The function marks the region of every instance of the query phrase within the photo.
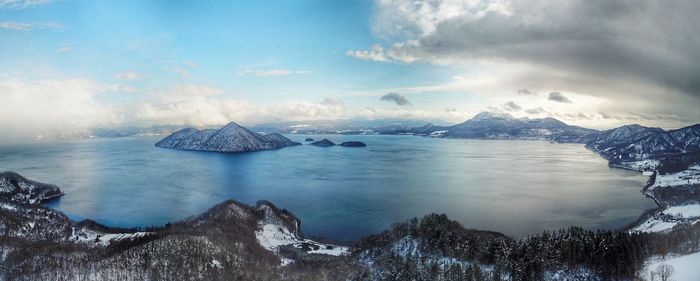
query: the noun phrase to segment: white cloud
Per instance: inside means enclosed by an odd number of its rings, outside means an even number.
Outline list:
[[[385,52],[383,46],[376,44],[371,46],[369,50],[347,50],[346,55],[356,58],[364,60],[377,61],[382,62],[386,62],[390,61]]]
[[[64,28],[62,24],[55,22],[40,22],[36,23],[18,22],[0,22],[0,29],[8,30],[13,31],[24,31],[47,30],[60,30]]]
[[[0,119],[0,129],[4,132],[2,138],[20,137],[33,138],[40,134],[55,134],[67,130],[77,130],[83,128],[119,122],[120,117],[110,108],[98,102],[97,95],[104,92],[113,91],[114,87],[83,79],[47,80],[30,80],[7,76],[0,76]]]
[[[117,79],[124,80],[139,80],[145,78],[145,75],[137,72],[131,71],[124,71],[126,72],[121,72],[116,74],[115,76]]]
[[[260,70],[250,69],[243,69],[235,72],[237,76],[255,76],[260,77],[277,76],[281,76],[297,74],[299,75],[306,74],[310,73],[310,71],[304,70],[297,70],[275,69]]]
[[[0,9],[24,9],[42,5],[50,4],[51,3],[55,1],[51,0],[0,0]]]

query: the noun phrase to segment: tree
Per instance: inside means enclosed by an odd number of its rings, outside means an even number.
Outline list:
[[[660,264],[659,266],[658,264],[656,271],[656,275],[659,277],[659,281],[671,281],[671,277],[674,271],[674,270],[673,266],[666,264]]]

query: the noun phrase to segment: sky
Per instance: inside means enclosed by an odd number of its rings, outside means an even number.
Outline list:
[[[700,1],[623,0],[619,1],[478,0],[236,1],[148,1],[0,0],[0,128],[4,134],[30,138],[38,135],[100,127],[170,125],[217,126],[233,121],[246,125],[283,121],[358,118],[404,118],[461,122],[482,111],[506,112],[518,117],[540,118],[550,116],[571,124],[600,129],[635,123],[666,128],[676,128],[700,122],[700,24],[695,15],[700,9]]]

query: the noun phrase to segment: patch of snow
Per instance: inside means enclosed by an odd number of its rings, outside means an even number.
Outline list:
[[[700,280],[700,270],[698,270],[698,265],[700,265],[700,252],[681,256],[673,256],[665,259],[657,257],[647,261],[641,272],[641,276],[645,278],[645,280],[656,280],[651,278],[651,272],[656,271],[658,266],[662,264],[667,264],[673,267],[673,273],[671,276],[671,280],[680,281],[695,281]]]
[[[133,239],[143,237],[152,233],[148,232],[122,233],[104,233],[97,231],[89,229],[76,229],[74,228],[70,239],[77,242],[98,245],[103,246],[107,246],[113,241],[118,241],[128,239]]]
[[[665,221],[655,217],[653,217],[642,223],[638,225],[630,230],[630,232],[645,232],[649,233],[658,232],[662,232],[669,231],[674,227],[680,222],[674,221]]]
[[[417,257],[421,257],[421,253],[419,247],[419,241],[416,239],[414,239],[410,236],[406,236],[393,243],[392,249],[396,254],[402,257],[408,257],[406,256]]]
[[[645,159],[647,160],[631,161],[625,162],[621,162],[615,165],[623,168],[642,172],[647,171],[651,171],[655,170],[658,165],[660,164],[659,160],[651,159]]]
[[[286,245],[291,245],[298,249],[302,249],[306,246],[311,246],[311,250],[305,251],[310,254],[321,254],[337,256],[346,255],[350,253],[350,248],[348,247],[322,243],[307,239],[300,239],[286,228],[275,224],[261,224],[259,230],[255,232],[257,241],[262,247],[279,255],[279,248]],[[294,261],[280,256],[282,267]]]
[[[4,203],[0,203],[0,208],[1,208],[12,211],[17,211],[17,207],[10,204]]]
[[[438,131],[434,131],[429,134],[429,136],[434,137],[441,137],[445,135],[448,131],[446,130],[440,130]]]

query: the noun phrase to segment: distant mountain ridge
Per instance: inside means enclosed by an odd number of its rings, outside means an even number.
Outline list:
[[[567,143],[584,143],[591,139],[598,131],[576,126],[572,126],[551,117],[534,119],[526,118],[516,118],[506,113],[483,112],[476,115],[472,118],[462,123],[450,126],[436,126],[429,124],[422,127],[414,128],[405,132],[410,134],[437,137],[442,137],[476,139],[505,139],[540,140],[546,140]]]
[[[218,130],[212,129],[199,130],[192,128],[186,128],[173,133],[154,145],[158,147],[200,151],[225,152],[242,152],[279,149],[290,146],[301,145],[297,142],[294,142],[280,134],[274,133],[263,135],[253,132],[244,127],[239,125],[234,122],[232,122]]]
[[[342,134],[346,135],[359,134],[388,134],[405,131],[424,124],[431,122],[443,123],[445,121],[435,120],[399,119],[395,118],[367,119],[361,118],[352,118],[348,119],[326,120],[288,121],[284,122],[260,124],[250,127],[251,130],[258,132],[272,132],[288,134]]]

